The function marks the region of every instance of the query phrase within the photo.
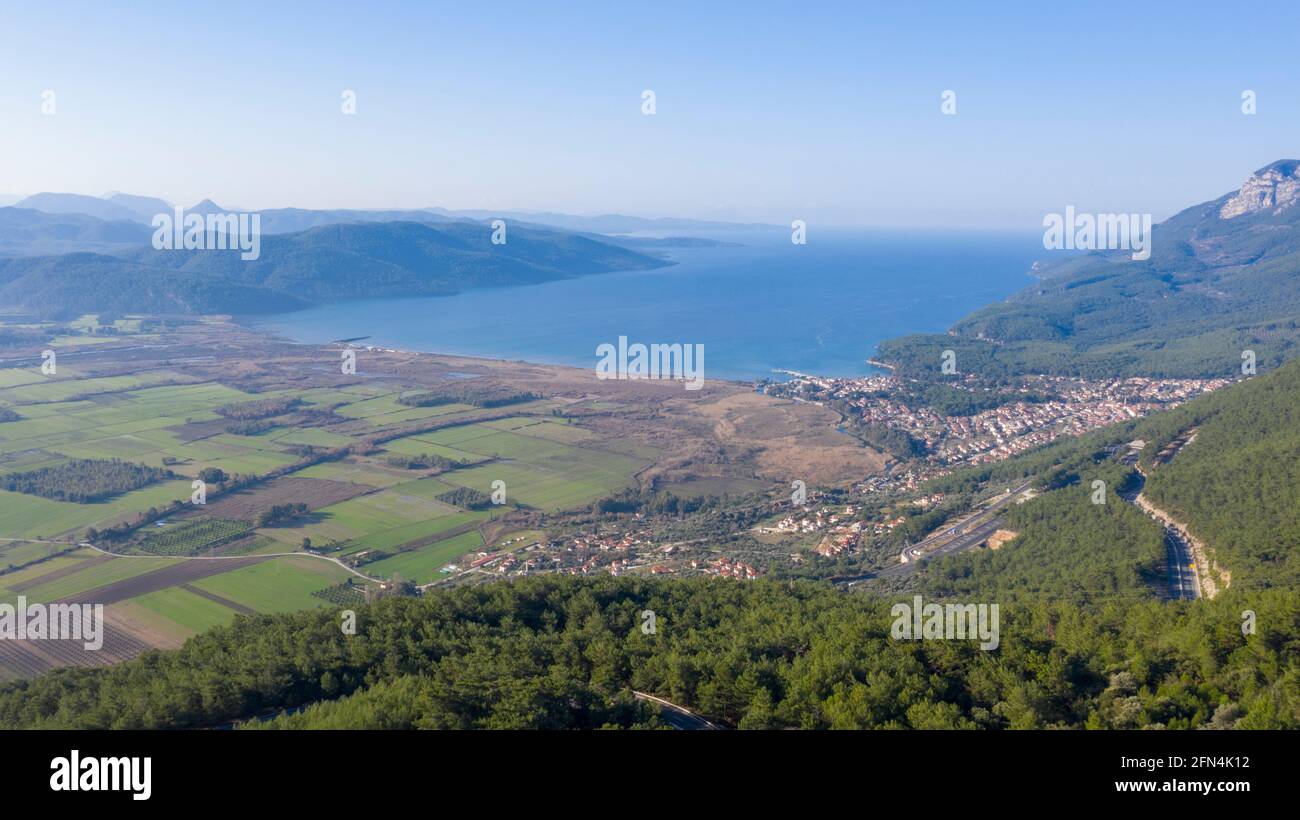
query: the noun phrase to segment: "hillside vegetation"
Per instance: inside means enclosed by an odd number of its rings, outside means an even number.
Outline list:
[[[1195,726],[1300,727],[1300,599],[1271,590],[1219,601],[1170,606],[1155,601],[1084,609],[1068,602],[1002,607],[1000,648],[987,652],[966,641],[903,641],[890,638],[890,600],[845,595],[822,585],[796,583],[538,577],[407,598],[387,599],[360,609],[357,635],[342,634],[337,611],[249,617],[192,639],[178,651],[154,652],[108,669],[61,669],[38,678],[0,686],[0,727],[174,727],[212,725],[277,709],[319,704],[270,725],[299,728],[585,728],[643,725],[647,715],[631,703],[630,690],[652,692],[723,722],[745,728],[983,728]],[[1247,605],[1259,613],[1259,632],[1247,639],[1241,635],[1239,613]],[[641,631],[645,609],[656,613],[655,634]]]
[[[1002,302],[983,308],[954,325],[949,334],[912,335],[882,343],[878,355],[912,376],[939,376],[942,350],[954,349],[960,371],[995,379],[1020,373],[1052,373],[1102,378],[1132,375],[1179,377],[1225,376],[1240,372],[1241,350],[1255,350],[1262,370],[1296,354],[1300,341],[1300,206],[1264,209],[1223,219],[1221,210],[1237,191],[1181,212],[1153,229],[1151,258],[1134,261],[1129,251],[1098,251],[1066,256],[1036,270],[1037,282]],[[1281,161],[1258,171],[1247,186],[1272,170],[1295,175],[1296,161]]]
[[[243,260],[238,250],[155,250],[148,247],[114,256],[84,252],[59,256],[0,259],[0,303],[43,316],[62,318],[97,312],[171,314],[258,313],[287,311],[319,303],[371,298],[450,295],[468,288],[530,284],[610,271],[647,269],[669,264],[663,260],[585,236],[519,226],[509,227],[505,244],[493,245],[490,226],[469,222],[421,223],[407,222],[376,222],[361,224],[332,224],[292,234],[262,235],[259,259]]]

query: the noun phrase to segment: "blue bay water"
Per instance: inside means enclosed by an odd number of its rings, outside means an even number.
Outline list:
[[[1038,235],[853,232],[811,232],[807,245],[792,245],[787,231],[755,232],[723,236],[740,247],[672,249],[669,254],[679,264],[651,271],[602,274],[530,286],[468,291],[451,297],[381,299],[326,305],[292,313],[246,318],[246,323],[307,344],[369,335],[365,343],[402,349],[595,368],[597,346],[627,335],[629,342],[703,344],[705,377],[746,380],[772,376],[776,368],[830,376],[865,375],[876,371],[866,363],[880,341],[909,333],[942,332],[966,314],[1032,283],[1027,271],[1043,252]]]

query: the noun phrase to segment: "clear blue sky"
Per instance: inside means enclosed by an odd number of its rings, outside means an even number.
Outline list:
[[[227,206],[519,208],[854,225],[1039,229],[1042,215],[1071,205],[1090,211],[1153,212],[1157,219],[1236,187],[1252,170],[1275,159],[1300,155],[1300,11],[1295,3],[951,3],[467,3],[2,3],[0,12],[0,193],[124,191],[162,196],[187,205],[207,196]],[[957,91],[957,117],[940,114],[940,93]],[[357,116],[340,114],[341,90],[357,92]],[[657,92],[657,115],[640,114],[642,89]],[[1242,116],[1242,90],[1258,93],[1258,115]],[[41,92],[54,90],[57,114],[41,115]]]

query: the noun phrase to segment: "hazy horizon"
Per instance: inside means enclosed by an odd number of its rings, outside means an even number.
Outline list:
[[[1043,214],[1072,205],[1084,211],[1152,213],[1157,220],[1236,188],[1254,169],[1299,153],[1300,93],[1294,87],[1300,55],[1244,35],[1236,11],[1107,5],[1088,16],[1034,5],[996,22],[971,9],[829,6],[794,11],[774,6],[664,9],[653,14],[588,4],[562,13],[507,4],[483,8],[397,3],[358,17],[344,5],[326,4],[315,14],[237,2],[205,23],[198,42],[166,5],[0,10],[0,68],[10,80],[0,94],[8,126],[0,135],[0,150],[10,161],[0,182],[0,194],[123,192],[192,204],[204,198],[239,208],[440,208],[626,215],[837,227],[1039,230]],[[1272,11],[1280,32],[1300,13],[1279,3]],[[1090,19],[1107,30],[1104,38],[1073,36]],[[940,111],[946,90],[955,91],[955,116]],[[1243,114],[1241,94],[1255,92],[1256,114]],[[641,113],[646,89],[655,92],[655,114]],[[345,91],[355,92],[355,114],[342,113]]]

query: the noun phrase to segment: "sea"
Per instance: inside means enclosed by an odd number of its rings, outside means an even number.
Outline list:
[[[295,341],[314,344],[367,336],[363,344],[408,350],[595,368],[598,346],[627,336],[628,342],[703,345],[705,378],[751,381],[762,378],[781,380],[791,372],[830,376],[861,376],[881,372],[868,363],[880,341],[909,333],[943,332],[964,315],[1031,285],[1030,267],[1044,253],[1039,234],[966,232],[846,231],[809,232],[806,245],[792,244],[788,230],[752,229],[709,235],[725,246],[663,249],[675,265],[652,270],[600,274],[525,286],[470,290],[448,297],[388,298],[323,305],[290,313],[241,317],[240,321]]]

